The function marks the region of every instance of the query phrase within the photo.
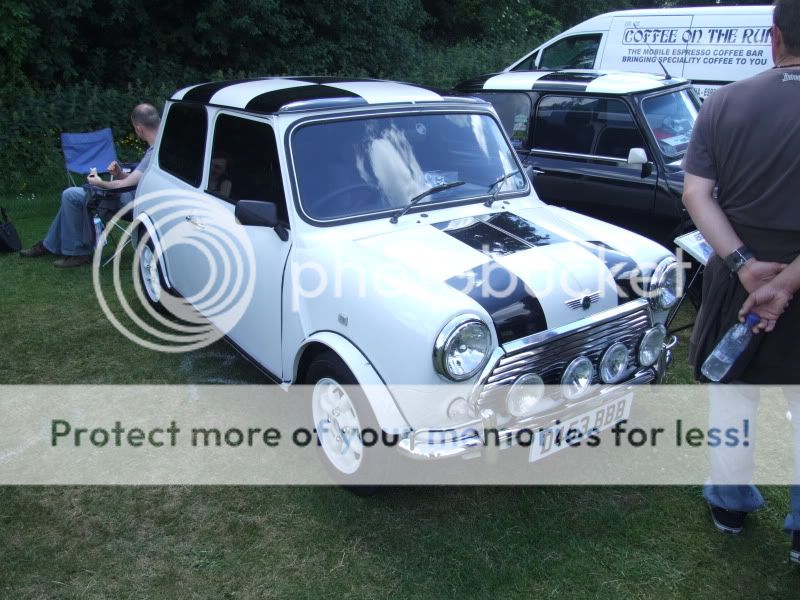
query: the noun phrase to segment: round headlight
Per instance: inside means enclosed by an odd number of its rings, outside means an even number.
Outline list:
[[[674,306],[682,294],[682,283],[680,280],[680,272],[674,258],[668,257],[657,266],[650,280],[648,292],[649,299],[651,303],[656,310],[667,310]]]
[[[571,362],[564,372],[562,379],[562,393],[567,400],[574,400],[580,398],[588,391],[592,381],[594,369],[591,360],[586,357],[578,357]]]
[[[490,330],[487,325],[476,316],[467,315],[456,318],[446,325],[437,338],[433,353],[434,365],[438,372],[455,381],[462,381],[470,378],[477,374],[484,366],[488,359],[492,343]]]
[[[667,333],[665,328],[661,323],[645,332],[639,344],[638,356],[641,366],[651,366],[656,363],[663,348],[663,344]]]
[[[617,342],[610,346],[605,352],[600,363],[599,373],[601,378],[604,383],[610,384],[619,382],[624,376],[628,365],[629,351],[623,342]]]
[[[517,379],[510,389],[507,396],[507,404],[508,412],[515,417],[521,418],[534,414],[538,405],[544,396],[545,392],[545,387],[543,379],[539,375],[531,373],[523,375]]]

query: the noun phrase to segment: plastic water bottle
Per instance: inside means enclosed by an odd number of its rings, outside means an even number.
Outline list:
[[[711,381],[718,382],[724,378],[738,358],[749,344],[753,336],[752,328],[760,321],[760,317],[752,312],[746,316],[745,323],[737,323],[729,329],[702,365],[701,371],[703,375]]]
[[[96,245],[100,241],[102,233],[104,227],[102,221],[98,216],[94,216],[93,220],[96,236]],[[103,245],[107,244],[107,240],[103,240]]]

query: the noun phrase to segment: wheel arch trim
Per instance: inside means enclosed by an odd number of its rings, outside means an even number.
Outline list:
[[[160,242],[156,229],[151,220],[146,213],[139,213],[135,219],[135,224],[145,228],[154,244],[158,260],[165,283],[168,289],[174,288],[169,277],[169,273],[164,256],[164,249]],[[136,236],[135,242],[137,245],[139,241],[138,236],[139,226],[133,228]]]
[[[378,423],[384,431],[392,433],[406,432],[410,430],[408,422],[400,410],[388,387],[369,361],[355,345],[344,337],[334,332],[320,331],[309,336],[300,347],[295,356],[292,381],[298,385],[302,376],[301,367],[315,349],[327,349],[335,353],[351,371],[361,386],[372,408]]]

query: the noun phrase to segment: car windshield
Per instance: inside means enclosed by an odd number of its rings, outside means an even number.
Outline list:
[[[365,118],[310,123],[297,128],[291,138],[292,155],[302,210],[314,220],[329,221],[379,213],[395,214],[423,192],[440,185],[443,189],[425,196],[419,203],[427,208],[437,204],[487,197],[495,192],[491,185],[506,173],[517,172],[499,184],[500,193],[527,190],[527,182],[515,157],[496,121],[487,114],[438,113],[377,116]],[[462,182],[451,187],[443,184]]]
[[[689,90],[684,89],[647,98],[643,101],[642,106],[646,119],[662,153],[668,161],[673,161],[683,156],[688,146],[698,111],[697,106]]]

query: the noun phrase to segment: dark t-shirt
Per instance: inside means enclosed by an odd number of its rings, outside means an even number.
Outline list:
[[[702,106],[684,162],[686,173],[716,181],[719,186],[719,203],[739,236],[759,260],[790,262],[800,253],[800,68],[771,70],[718,89]],[[800,349],[796,332],[800,330],[800,303],[796,297],[781,316],[773,333],[758,335],[737,379],[748,383],[761,384],[777,383],[800,384]],[[731,275],[718,257],[709,262],[704,278],[704,299],[691,340],[690,359],[699,375],[700,364],[729,327],[738,320],[737,313],[747,294],[736,277]]]
[[[719,203],[731,222],[758,226],[765,229],[800,232],[800,68],[771,69],[753,77],[720,88],[703,104],[693,131],[691,142],[684,161],[684,168],[687,173],[716,181],[719,186]]]

